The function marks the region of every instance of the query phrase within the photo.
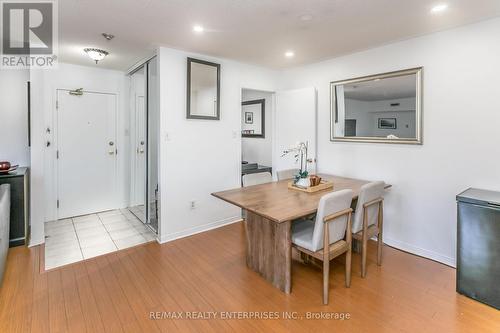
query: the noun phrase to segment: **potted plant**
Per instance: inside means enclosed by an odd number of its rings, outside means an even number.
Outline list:
[[[306,188],[310,186],[309,174],[307,170],[308,156],[308,141],[304,142],[299,142],[294,146],[290,147],[290,148],[283,151],[282,157],[283,157],[291,153],[295,154],[296,163],[300,160],[300,167],[299,174],[295,175],[294,184],[297,186]]]

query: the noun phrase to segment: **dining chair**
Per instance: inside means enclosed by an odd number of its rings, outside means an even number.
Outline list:
[[[299,251],[304,258],[311,256],[323,262],[323,304],[328,304],[329,292],[329,269],[331,260],[345,253],[346,254],[345,269],[345,283],[346,287],[350,287],[351,279],[351,231],[351,222],[352,208],[350,208],[353,195],[353,191],[347,189],[330,193],[322,196],[319,202],[317,215],[315,221],[305,220],[296,223],[292,225],[292,246]]]
[[[292,179],[299,173],[299,169],[287,169],[283,170],[277,171],[277,177],[278,181],[284,180],[287,179]]]
[[[249,186],[262,184],[271,182],[273,181],[272,176],[270,172],[260,172],[262,173],[257,173],[247,174],[243,175],[242,179],[243,187],[247,187]]]
[[[366,275],[367,247],[369,239],[377,235],[377,265],[381,266],[382,258],[382,249],[383,243],[382,239],[383,221],[383,195],[385,183],[381,181],[368,183],[362,186],[360,192],[354,214],[352,229],[353,238],[361,242],[361,275],[364,279]]]
[[[242,181],[243,187],[247,187],[249,186],[262,184],[271,182],[273,181],[272,176],[270,172],[262,172],[260,173],[246,174],[242,176]],[[242,209],[241,215],[242,219],[246,222],[246,210]]]

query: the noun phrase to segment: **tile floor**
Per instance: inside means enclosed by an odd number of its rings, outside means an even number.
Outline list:
[[[137,206],[129,207],[130,212],[134,215],[140,220],[144,222],[145,220],[145,206],[143,205],[139,205]]]
[[[50,269],[115,251],[151,241],[156,239],[156,235],[129,211],[126,209],[122,209],[87,215],[50,222],[45,223],[45,233],[46,237],[45,248],[45,270]]]
[[[153,201],[150,205],[150,225],[153,229],[157,230],[158,228],[158,220],[155,216],[157,213],[156,208],[156,202]],[[130,207],[128,209],[138,218],[142,221],[144,222],[145,220],[145,205],[140,205],[136,206]]]

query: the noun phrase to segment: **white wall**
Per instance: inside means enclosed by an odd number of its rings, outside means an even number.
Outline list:
[[[284,72],[281,83],[283,88],[314,86],[318,88],[318,171],[366,179],[381,179],[393,185],[386,197],[384,240],[387,244],[452,265],[455,265],[456,231],[456,210],[455,195],[470,186],[489,189],[500,190],[500,154],[498,131],[500,116],[497,98],[500,94],[500,42],[500,18],[404,41]],[[423,145],[370,144],[330,142],[329,82],[414,67],[423,66]]]
[[[272,167],[272,132],[273,126],[272,122],[273,104],[272,98],[274,93],[245,89],[244,89],[242,91],[242,101],[248,101],[260,99],[265,99],[265,138],[254,138],[242,137],[242,159],[251,163],[257,163],[263,165]],[[261,122],[260,117],[256,117],[254,112],[254,125]],[[242,124],[244,124],[244,120],[242,117]]]
[[[56,89],[71,89],[82,88],[89,91],[116,93],[118,105],[117,135],[118,163],[118,191],[120,206],[125,207],[128,201],[129,191],[129,139],[129,130],[128,91],[129,81],[124,72],[60,63],[58,69],[42,70],[32,70],[30,74],[32,89],[32,113],[31,186],[31,240],[30,245],[36,245],[44,242],[44,232],[43,223],[56,218],[55,171],[55,143],[46,148],[46,141],[54,142],[54,116],[56,93]],[[47,127],[52,129],[50,135],[46,131]]]
[[[21,166],[29,166],[28,127],[27,81],[29,81],[29,70],[0,70],[0,161],[10,161],[13,165],[18,164]]]
[[[240,186],[241,152],[241,89],[245,87],[259,90],[274,91],[276,87],[277,72],[231,61],[164,48],[159,48],[160,86],[160,111],[161,115],[160,128],[161,137],[160,148],[160,176],[161,208],[160,241],[163,242],[205,230],[238,220],[241,216],[239,209],[211,196],[210,193]],[[220,112],[221,117],[220,121],[186,119],[186,76],[187,56],[221,64],[221,77]],[[190,201],[195,201],[195,209],[190,208]]]

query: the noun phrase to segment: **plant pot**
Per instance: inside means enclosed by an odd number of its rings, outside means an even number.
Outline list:
[[[309,187],[310,185],[310,181],[309,177],[305,177],[307,178],[300,178],[296,183],[297,186],[305,187]]]

